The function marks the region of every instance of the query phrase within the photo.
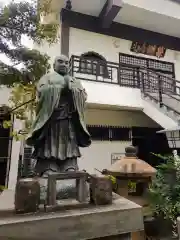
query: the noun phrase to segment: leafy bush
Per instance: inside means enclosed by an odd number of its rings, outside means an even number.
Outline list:
[[[164,163],[157,167],[157,173],[155,177],[152,181],[152,183],[149,188],[149,198],[150,206],[155,216],[161,218],[171,221],[172,225],[173,233],[175,236],[177,233],[177,218],[180,214],[180,159],[179,157],[169,156],[165,157],[158,155],[160,158],[164,160]]]
[[[1,185],[0,186],[0,192],[4,191],[6,188],[5,186]]]
[[[25,121],[25,130],[28,130],[34,116],[36,108],[36,103],[35,99],[36,95],[36,84],[39,79],[50,70],[49,57],[47,54],[42,54],[36,49],[32,49],[28,48],[24,45],[22,40],[24,36],[28,37],[34,43],[39,46],[45,42],[51,44],[57,42],[59,38],[58,34],[59,24],[55,23],[44,24],[41,20],[41,16],[48,17],[49,14],[55,14],[54,10],[52,10],[52,1],[50,0],[39,1],[35,0],[25,0],[18,2],[11,0],[10,3],[0,4],[0,54],[4,54],[10,62],[10,64],[8,64],[0,58],[0,86],[4,87],[5,86],[11,89],[10,105],[11,109],[17,109],[13,111],[17,118]],[[12,126],[12,121],[6,121],[2,124],[8,128]],[[18,134],[15,130],[12,135],[18,141]],[[19,109],[19,105],[23,105]],[[23,104],[27,102],[29,104]]]

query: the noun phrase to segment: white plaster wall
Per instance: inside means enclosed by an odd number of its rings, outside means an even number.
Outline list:
[[[85,117],[87,125],[109,125],[113,126],[132,127],[150,127],[155,128],[160,126],[143,113],[144,112],[138,111],[123,111],[103,109],[87,109]],[[84,169],[93,174],[94,173],[99,174],[95,169],[96,168],[100,170],[107,168],[111,165],[111,153],[120,153],[124,154],[126,147],[133,143],[130,141],[118,141],[114,142],[106,141],[93,141],[91,146],[87,148],[82,148],[81,151],[82,156],[78,161],[80,170]]]
[[[132,127],[148,127],[155,128],[159,127],[159,125],[141,111],[117,110],[105,109],[101,109],[89,108],[86,110],[85,119],[87,124],[90,125],[108,125],[113,126]]]
[[[143,108],[141,94],[140,90],[131,88],[121,87],[119,85],[104,83],[86,81],[82,81],[82,84],[86,90],[88,95],[87,102],[87,103],[94,104],[99,104],[107,106],[107,105],[111,106],[115,106],[121,108],[128,108],[141,109]]]
[[[119,153],[124,154],[125,152],[125,147],[131,145],[131,142],[124,142],[116,141],[118,142],[102,141],[93,141],[90,147],[86,148],[82,148],[81,151],[82,156],[79,160],[78,162],[80,170],[86,169],[84,170],[88,171],[91,174],[98,174],[100,173],[94,169],[96,168],[101,171],[110,167],[111,165],[111,154],[115,153]]]
[[[15,189],[17,180],[18,169],[19,157],[21,145],[21,141],[16,141],[14,138],[12,144],[11,159],[10,170],[9,174],[8,189],[13,190]],[[22,129],[22,121],[16,119],[15,118],[14,123],[13,131],[17,131],[21,129]]]
[[[0,88],[0,106],[5,105],[9,104],[8,103],[8,102],[10,95],[11,90],[9,88],[2,86]]]
[[[70,55],[80,55],[83,53],[90,51],[94,51],[100,54],[105,57],[107,61],[110,61],[118,63],[119,61],[119,53],[123,53],[141,57],[156,59],[157,61],[157,58],[152,56],[148,56],[141,54],[137,54],[130,51],[131,46],[132,42],[131,41],[117,38],[96,33],[91,32],[79,29],[71,28],[70,29]],[[163,58],[159,60],[165,61],[172,62],[175,64],[176,76],[177,79],[180,79],[180,72],[179,68],[180,60],[180,52],[175,51],[167,49],[166,53],[164,58]]]

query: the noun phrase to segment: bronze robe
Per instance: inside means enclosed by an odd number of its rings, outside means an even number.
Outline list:
[[[78,157],[80,156],[79,147],[86,147],[91,144],[91,140],[84,121],[84,114],[85,108],[86,94],[84,89],[79,80],[68,76],[63,76],[55,72],[46,75],[40,79],[37,88],[39,99],[36,118],[32,126],[32,130],[30,134],[27,139],[27,144],[35,147],[34,155],[35,157],[46,158],[55,158],[60,160],[64,160],[68,158]],[[73,111],[68,112],[68,108],[72,110],[73,107]]]

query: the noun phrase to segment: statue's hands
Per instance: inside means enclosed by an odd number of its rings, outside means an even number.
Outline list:
[[[65,77],[64,75],[65,87],[67,87],[69,89],[71,89],[71,77],[67,75]]]

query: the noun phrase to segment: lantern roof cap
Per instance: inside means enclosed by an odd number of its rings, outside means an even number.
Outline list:
[[[106,171],[112,175],[120,176],[125,174],[127,177],[132,175],[132,173],[135,177],[135,175],[139,176],[141,175],[145,177],[150,177],[156,174],[156,169],[149,164],[142,160],[137,158],[136,153],[137,155],[137,151],[136,147],[132,146],[130,146],[125,149],[125,157],[117,161],[113,164],[112,163],[111,167]]]

